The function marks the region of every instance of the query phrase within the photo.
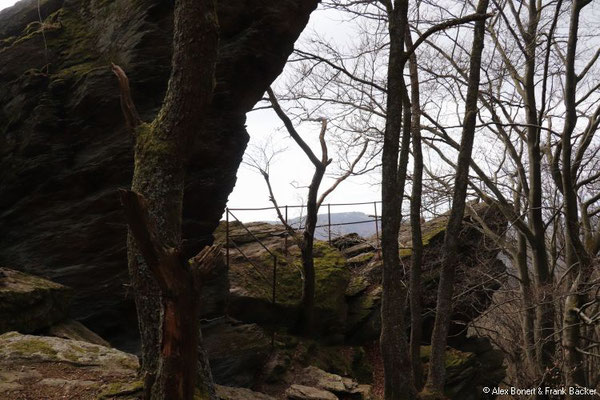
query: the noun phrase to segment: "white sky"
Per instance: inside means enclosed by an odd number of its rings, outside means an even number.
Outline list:
[[[269,136],[286,147],[287,151],[277,158],[270,172],[272,185],[279,205],[303,204],[308,188],[294,188],[290,183],[295,182],[302,186],[307,186],[310,182],[314,170],[307,157],[290,138],[280,121],[272,110],[251,111],[247,117],[247,128],[250,135],[249,149],[253,144],[264,143]],[[246,208],[270,206],[266,184],[260,174],[242,163],[239,170],[236,187],[230,196],[228,206],[232,208]],[[318,10],[311,15],[310,22],[296,44],[296,48],[302,48],[302,41],[314,32],[337,43],[352,40],[352,24],[348,22],[341,22],[338,12]],[[379,185],[374,185],[378,178],[374,173],[370,176],[349,178],[327,197],[326,203],[344,203],[369,202],[381,199]],[[298,130],[306,142],[311,144],[316,154],[320,156],[320,148],[318,144],[319,124],[303,124]],[[272,212],[235,212],[241,220],[267,219],[272,220],[276,219],[276,215]],[[361,211],[373,215],[373,205],[366,206],[348,206],[332,207],[331,212]],[[323,191],[333,183],[333,177],[328,177],[320,184]],[[328,169],[335,173],[335,160]],[[273,85],[276,95],[278,92],[277,80]],[[279,78],[285,80],[286,70]],[[326,208],[319,211],[326,212]]]
[[[0,10],[11,6],[17,2],[17,0],[0,0]]]

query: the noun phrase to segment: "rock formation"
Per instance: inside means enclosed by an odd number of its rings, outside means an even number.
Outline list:
[[[125,247],[126,229],[116,194],[116,188],[129,186],[132,170],[131,140],[126,132],[119,105],[117,84],[109,69],[111,61],[120,64],[130,76],[134,98],[143,119],[151,121],[162,100],[169,72],[172,22],[172,2],[163,0],[49,0],[41,2],[39,19],[36,0],[24,0],[0,13],[0,224],[0,263],[45,276],[75,289],[74,316],[123,347],[135,334],[135,313],[128,297]],[[247,140],[244,124],[246,114],[262,96],[266,88],[281,71],[317,0],[287,1],[263,0],[235,1],[219,2],[220,55],[217,71],[217,88],[206,131],[197,149],[188,173],[184,213],[185,244],[191,255],[211,240],[235,180],[235,173]]]
[[[42,278],[33,276],[5,268],[0,268],[0,334],[10,331],[17,331],[28,333],[47,328],[66,319],[70,302],[72,297],[72,292],[69,288]]]

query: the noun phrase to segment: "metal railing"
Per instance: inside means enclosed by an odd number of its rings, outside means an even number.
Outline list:
[[[271,285],[270,301],[275,309],[276,304],[277,276],[277,272],[278,264],[277,255],[270,250],[257,235],[264,233],[272,233],[272,231],[252,231],[232,212],[253,211],[260,211],[277,210],[275,206],[269,207],[247,208],[226,208],[225,216],[226,228],[225,248],[226,250],[226,262],[228,270],[230,266],[230,249],[235,248],[240,254],[251,266],[262,280]],[[353,225],[369,223],[375,223],[377,246],[379,249],[379,225],[380,219],[377,205],[382,201],[374,201],[373,202],[339,203],[326,204],[327,212],[327,224],[316,225],[316,228],[327,228],[328,243],[331,245],[332,241],[332,227]],[[258,265],[249,257],[244,252],[236,242],[235,244],[235,239],[231,234],[230,225],[231,217],[236,222],[238,227],[242,227],[245,232],[269,254],[273,261],[273,270],[271,283],[263,273]],[[374,220],[365,220],[352,222],[331,223],[331,211],[332,207],[368,205],[373,204],[373,215],[368,215]],[[284,211],[283,216],[286,226],[288,223],[289,209],[304,208],[306,205],[285,205],[278,208]],[[284,255],[287,256],[288,252],[288,238],[290,235],[285,226],[277,236],[283,235],[284,239]],[[293,229],[301,231],[305,228],[302,225],[302,219],[300,216],[298,227]],[[270,344],[274,345],[275,333],[273,330]]]

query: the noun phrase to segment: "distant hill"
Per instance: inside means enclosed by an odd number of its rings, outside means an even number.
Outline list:
[[[365,238],[372,236],[376,234],[376,228],[373,217],[370,217],[366,214],[361,212],[345,212],[341,213],[331,213],[331,230],[332,238],[350,233],[356,233]],[[321,226],[316,229],[315,238],[323,240],[328,238],[328,214],[319,214],[318,219],[317,226]],[[304,225],[304,218],[295,218],[289,221],[293,227],[299,227]],[[272,223],[279,223],[279,221],[268,221]],[[381,221],[379,221],[379,228],[381,228]],[[343,224],[345,225],[334,226],[337,224]]]

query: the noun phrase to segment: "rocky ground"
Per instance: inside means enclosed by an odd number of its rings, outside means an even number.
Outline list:
[[[221,399],[233,400],[304,399],[381,399],[383,381],[381,359],[378,346],[381,261],[374,242],[349,234],[330,243],[317,242],[315,253],[317,284],[318,335],[310,339],[294,335],[302,282],[298,248],[284,236],[281,226],[257,223],[247,227],[251,234],[241,225],[230,225],[230,243],[203,296],[204,311],[202,319],[204,342]],[[0,398],[14,399],[111,398],[137,398],[141,385],[136,376],[138,361],[135,355],[111,348],[110,344],[80,323],[69,319],[68,305],[73,291],[59,284],[8,269],[0,269],[0,335]],[[489,305],[489,297],[500,284],[503,266],[496,261],[496,250],[487,243],[468,215],[461,239],[463,256],[459,265],[457,292],[466,294],[459,296],[454,315],[453,336],[446,358],[448,375],[446,393],[452,399],[470,400],[480,399],[482,386],[495,386],[504,376],[503,358],[485,339],[466,337],[464,326]],[[444,215],[424,224],[425,260],[423,270],[426,292],[423,299],[426,307],[424,327],[426,334],[435,304],[435,290],[439,260],[439,247],[443,239],[445,220]],[[493,208],[478,205],[470,210],[485,217],[490,226],[503,226]],[[401,236],[402,260],[410,260],[410,243],[408,229],[404,227]],[[277,263],[276,303],[271,302],[274,259]],[[421,352],[423,364],[428,363],[429,347],[423,346]],[[216,233],[217,240],[223,241],[225,236],[223,224]]]

